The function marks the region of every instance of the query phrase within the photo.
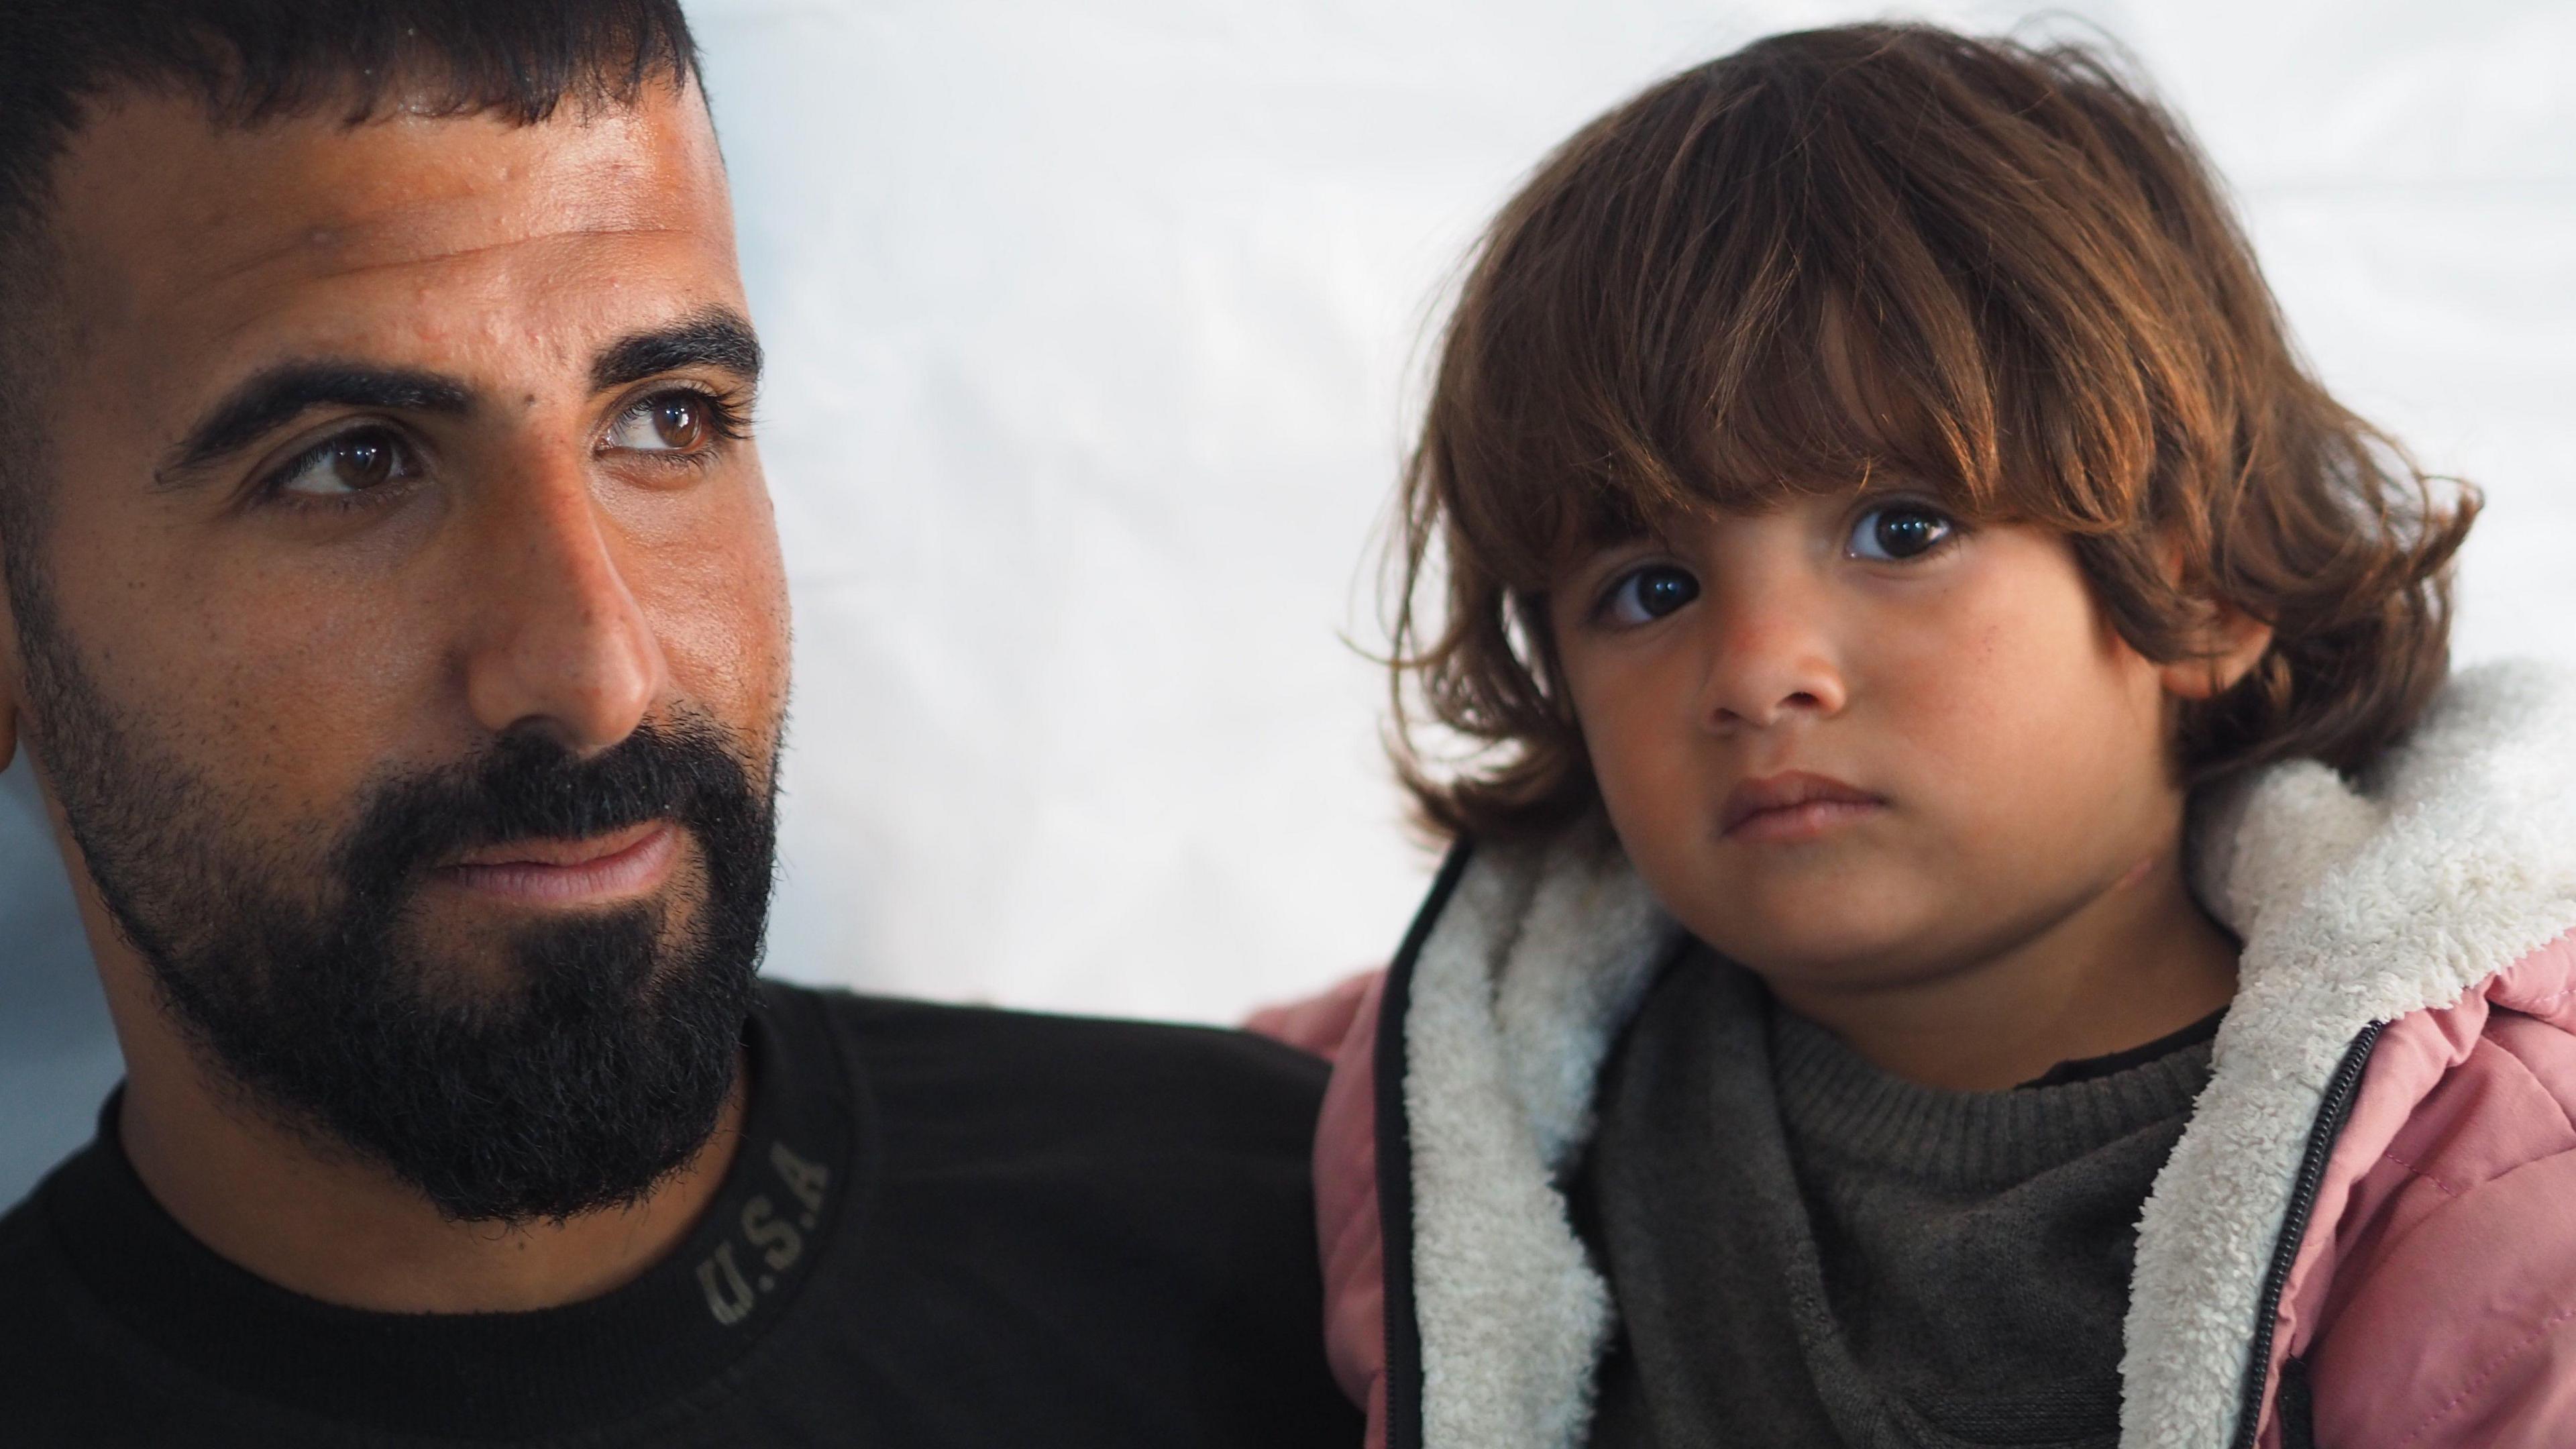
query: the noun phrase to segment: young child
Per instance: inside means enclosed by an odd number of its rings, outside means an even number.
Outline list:
[[[1929,28],[1869,26],[1778,36],[1659,85],[1575,135],[1500,215],[1463,290],[1409,480],[1399,675],[1416,713],[1480,750],[1443,770],[1404,750],[1407,784],[1455,850],[1390,971],[1264,1023],[1338,1057],[1315,1158],[1333,1355],[1378,1444],[1458,1449],[1668,1445],[2539,1446],[2576,1441],[2576,692],[2533,668],[2447,674],[2448,564],[2475,511],[2330,398],[2302,366],[2215,181],[2173,121],[2083,50],[1970,40]]]

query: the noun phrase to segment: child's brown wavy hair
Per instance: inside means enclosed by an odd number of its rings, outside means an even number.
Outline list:
[[[2213,604],[2271,625],[2270,649],[2236,687],[2180,711],[2176,763],[2190,783],[2287,756],[2358,769],[2412,722],[2448,672],[2449,563],[2478,510],[2473,489],[2438,489],[2393,442],[2331,399],[2302,362],[2212,173],[2175,121],[2087,48],[1967,38],[1926,26],[1866,25],[1775,36],[1659,84],[1580,131],[1547,160],[1489,228],[1444,338],[1426,421],[1403,484],[1394,631],[1397,765],[1425,823],[1441,835],[1524,837],[1551,832],[1597,808],[1598,791],[1551,655],[1547,584],[1580,549],[1680,513],[1759,508],[1797,490],[1836,491],[1886,469],[1934,484],[1966,518],[2034,523],[2067,533],[2108,624],[2151,660],[2187,658]],[[1427,723],[1469,746],[1443,767],[1420,742]]]

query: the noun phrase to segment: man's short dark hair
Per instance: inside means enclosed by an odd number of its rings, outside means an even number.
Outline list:
[[[43,305],[54,275],[46,228],[56,166],[97,99],[134,89],[198,98],[219,127],[332,111],[356,125],[395,103],[416,114],[502,116],[523,125],[540,122],[565,105],[631,104],[649,84],[684,87],[698,76],[696,50],[678,0],[0,0],[0,534],[14,586],[42,513],[31,476],[42,471],[43,438],[27,436],[32,388],[55,320]]]

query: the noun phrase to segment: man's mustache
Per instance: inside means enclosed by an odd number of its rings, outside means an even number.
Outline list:
[[[338,852],[342,876],[358,894],[382,897],[405,890],[430,870],[469,850],[534,838],[582,840],[659,820],[674,821],[698,836],[704,849],[719,850],[748,824],[767,819],[766,793],[757,792],[725,731],[701,718],[648,722],[609,750],[584,759],[541,730],[505,734],[482,753],[455,766],[402,776],[375,788],[360,818],[345,835]]]

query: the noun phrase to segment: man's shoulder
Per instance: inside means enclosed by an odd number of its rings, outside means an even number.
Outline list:
[[[0,1270],[17,1266],[38,1250],[43,1230],[37,1214],[37,1192],[31,1191],[27,1197],[0,1211]]]
[[[135,1364],[113,1345],[122,1340],[67,1263],[50,1214],[57,1181],[96,1149],[95,1144],[62,1166],[0,1220],[0,1340],[0,1440],[13,1445],[154,1443],[154,1435],[135,1426],[160,1422],[159,1383],[135,1377]]]
[[[54,1300],[65,1283],[59,1242],[50,1213],[49,1201],[60,1192],[62,1179],[79,1168],[99,1149],[95,1142],[57,1166],[26,1197],[0,1214],[0,1284],[11,1284],[12,1291],[0,1292],[0,1357],[6,1357],[24,1332],[45,1336],[60,1319],[61,1307]]]
[[[1051,1125],[1088,1136],[1127,1134],[1172,1138],[1275,1139],[1305,1152],[1329,1072],[1325,1061],[1263,1037],[1224,1028],[950,1004],[769,983],[764,987],[769,1010],[777,1017],[804,1017],[826,1031],[886,1109],[933,1104],[944,1119],[1000,1114],[1040,1130]]]
[[[0,1292],[0,1362],[14,1359],[40,1342],[42,1325],[60,1314],[51,1294],[34,1291],[39,1284],[50,1286],[56,1275],[50,1271],[54,1250],[37,1194],[33,1193],[0,1215],[0,1283],[13,1285],[9,1291]]]
[[[1322,1082],[1328,1069],[1321,1059],[1257,1034],[1228,1027],[941,1002],[768,981],[763,984],[765,997],[774,1002],[796,1000],[842,1029],[856,1031],[891,1049],[914,1043],[936,1051],[960,1043],[1005,1043],[1039,1051],[1052,1047],[1107,1053],[1121,1066],[1144,1069],[1178,1062],[1183,1068],[1253,1074],[1292,1084]]]
[[[834,1262],[847,1342],[876,1367],[882,1411],[911,1421],[921,1442],[1356,1444],[1361,1426],[1323,1364],[1320,1283],[1308,1162],[1326,1064],[1271,1041],[1220,1029],[939,1004],[770,986],[763,1014],[785,1037],[839,1053],[866,1145],[860,1233]]]

